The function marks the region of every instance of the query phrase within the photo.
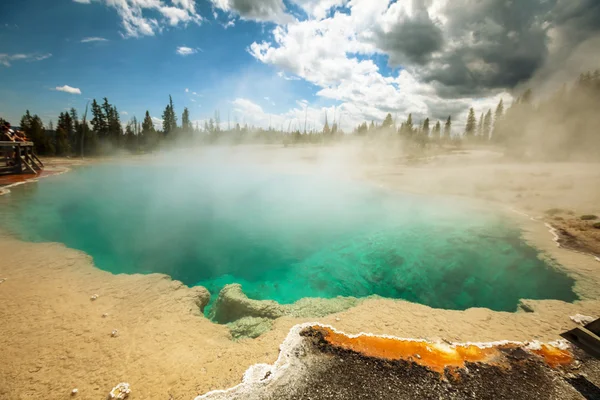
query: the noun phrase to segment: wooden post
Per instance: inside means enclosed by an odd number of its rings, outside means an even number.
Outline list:
[[[16,143],[16,157],[17,173],[22,173],[23,171],[22,161],[21,156],[21,147],[19,143]]]

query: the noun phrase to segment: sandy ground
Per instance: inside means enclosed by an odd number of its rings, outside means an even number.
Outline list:
[[[160,275],[112,275],[95,268],[89,256],[58,244],[30,244],[2,235],[0,239],[0,279],[5,278],[0,287],[0,399],[67,399],[73,387],[79,389],[78,399],[103,399],[114,385],[125,380],[132,385],[132,399],[190,399],[209,390],[226,388],[239,383],[245,370],[254,363],[276,361],[279,345],[294,324],[309,321],[285,317],[276,321],[273,330],[254,340],[231,341],[226,327],[213,324],[198,313],[195,291]],[[504,211],[523,226],[525,238],[559,263],[576,281],[575,290],[583,299],[572,305],[558,301],[526,301],[533,312],[501,313],[483,309],[460,311],[439,310],[402,301],[370,300],[345,312],[311,320],[328,324],[348,333],[366,331],[397,336],[458,341],[533,340],[555,341],[559,333],[575,326],[568,316],[578,313],[596,316],[600,307],[600,264],[593,256],[557,247],[545,224],[545,211],[552,208],[572,210],[575,215],[600,213],[600,164],[516,164],[503,160],[498,154],[486,151],[475,152],[442,157],[409,166],[380,160],[350,169],[340,169],[344,176],[360,177],[392,189],[475,198]],[[292,157],[300,165],[306,163],[321,170],[336,171],[335,163],[322,163],[322,149],[268,149],[267,154],[277,154],[269,163]],[[254,156],[264,161],[262,149]],[[94,293],[100,295],[96,301],[89,300]],[[118,330],[118,337],[110,337],[114,329]],[[337,161],[349,156],[340,153]]]

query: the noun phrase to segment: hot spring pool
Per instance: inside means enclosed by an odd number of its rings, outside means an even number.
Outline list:
[[[92,255],[97,267],[115,273],[165,273],[189,286],[204,285],[214,297],[225,284],[240,283],[249,298],[274,300],[288,304],[305,297],[367,296],[372,295],[403,299],[439,308],[454,309],[481,307],[504,311],[515,311],[520,298],[574,300],[573,279],[537,258],[538,252],[520,239],[519,230],[497,214],[480,210],[459,201],[387,192],[366,184],[310,175],[285,174],[249,166],[234,166],[215,163],[192,166],[142,165],[84,167],[63,175],[15,188],[9,195],[0,196],[0,225],[26,241],[58,241]]]

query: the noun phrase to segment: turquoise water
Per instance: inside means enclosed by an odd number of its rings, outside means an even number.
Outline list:
[[[66,174],[15,188],[10,195],[0,196],[0,226],[29,241],[57,241],[90,254],[99,268],[115,273],[164,273],[191,286],[203,285],[215,296],[225,284],[238,282],[249,297],[291,303],[303,297],[368,296],[374,294],[390,298],[398,298],[446,309],[485,307],[496,310],[515,311],[520,298],[575,300],[572,279],[541,261],[536,250],[521,241],[518,230],[499,215],[477,209],[459,201],[387,192],[362,183],[313,176],[278,173],[257,167],[199,163],[185,166],[160,165],[98,166],[81,168]]]

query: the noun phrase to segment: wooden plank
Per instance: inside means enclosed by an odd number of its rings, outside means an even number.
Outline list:
[[[21,152],[21,147],[17,144],[15,147],[16,153],[17,169],[18,173],[22,173],[23,171],[22,161]]]
[[[27,169],[34,174],[37,175],[37,171],[31,166],[23,156],[22,156],[19,158],[23,161],[22,164],[25,165],[26,169]]]
[[[573,344],[596,358],[600,359],[600,337],[584,327],[579,327],[563,333],[560,336],[566,339]]]

